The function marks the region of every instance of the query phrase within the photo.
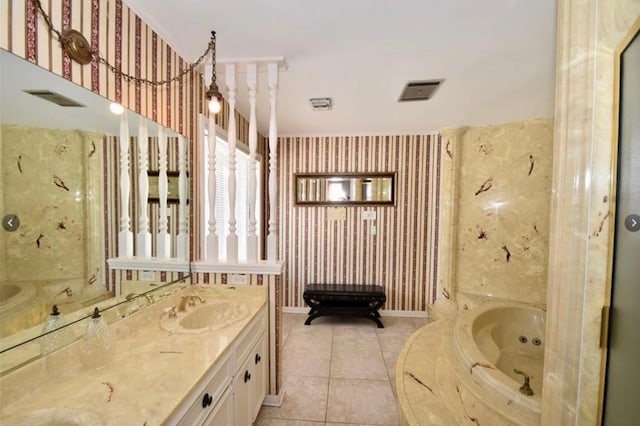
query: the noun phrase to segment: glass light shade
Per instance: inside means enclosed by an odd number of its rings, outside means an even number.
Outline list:
[[[100,316],[89,318],[85,334],[80,347],[80,354],[81,362],[88,368],[94,368],[101,367],[107,364],[114,358],[115,352],[115,345],[109,327],[104,319]]]
[[[216,97],[212,97],[208,104],[208,108],[210,112],[214,113],[214,114],[219,112],[221,110],[221,106],[220,103]]]
[[[124,109],[122,105],[118,103],[111,103],[110,105],[110,109],[113,114],[120,115],[123,113]]]

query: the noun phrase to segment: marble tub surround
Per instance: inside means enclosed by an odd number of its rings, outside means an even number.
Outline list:
[[[400,423],[404,425],[433,425],[441,426],[469,424],[492,425],[527,425],[531,426],[540,424],[540,395],[529,397],[517,393],[518,384],[514,383],[511,393],[496,390],[496,379],[490,378],[480,380],[472,375],[482,369],[490,369],[494,368],[483,354],[477,353],[474,361],[461,356],[454,337],[456,333],[468,333],[471,326],[464,314],[456,319],[442,319],[429,324],[414,333],[408,340],[398,358],[396,369],[396,386]],[[491,304],[476,310],[494,309],[496,305]]]
[[[27,329],[35,325],[42,324],[50,307],[47,302],[44,292],[37,286],[29,282],[6,282],[0,284],[0,291],[3,295],[0,299],[0,338],[11,335],[22,330]]]
[[[166,308],[178,304],[182,293],[178,293],[111,326],[116,346],[114,360],[107,366],[95,369],[84,368],[80,362],[76,343],[0,378],[2,405],[0,412],[0,422],[4,424],[13,416],[43,409],[65,408],[92,411],[107,425],[136,424],[160,424],[167,418],[205,373],[228,348],[243,329],[266,303],[267,297],[264,287],[210,285],[199,287],[199,292],[205,299],[218,302],[225,301],[246,304],[251,311],[247,318],[222,330],[194,335],[168,333],[160,327],[159,322]],[[194,291],[191,287],[183,290],[190,294]]]
[[[443,132],[447,155],[457,156],[452,185],[442,189],[456,192],[450,197],[456,200],[457,218],[455,222],[455,246],[448,248],[454,253],[452,257],[455,289],[457,299],[466,294],[468,299],[461,303],[457,300],[459,309],[472,302],[476,295],[530,303],[545,303],[547,263],[549,206],[551,183],[553,124],[551,120],[538,119],[492,126],[463,128]]]

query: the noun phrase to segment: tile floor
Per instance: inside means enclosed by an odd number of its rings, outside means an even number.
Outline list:
[[[397,425],[395,394],[395,364],[404,344],[413,332],[428,322],[426,318],[382,317],[385,328],[379,329],[371,320],[345,317],[322,317],[314,320],[311,326],[303,325],[307,314],[283,314],[283,374],[285,398],[281,407],[262,407],[255,425],[262,426],[278,426]]]

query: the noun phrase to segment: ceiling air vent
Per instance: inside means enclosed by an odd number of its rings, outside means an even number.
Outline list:
[[[309,101],[314,111],[327,111],[332,110],[332,99],[330,98],[310,98]]]
[[[412,101],[426,100],[430,99],[444,80],[438,80],[416,81],[411,81],[406,84],[399,99],[399,102]]]
[[[52,91],[46,90],[23,90],[25,92],[40,98],[64,107],[84,107],[86,106],[76,101],[66,97],[58,93]]]

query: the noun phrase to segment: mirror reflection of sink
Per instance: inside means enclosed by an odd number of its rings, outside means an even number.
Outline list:
[[[171,318],[166,315],[161,320],[161,327],[166,330],[174,333],[185,334],[195,334],[218,330],[225,328],[245,319],[248,315],[250,311],[247,305],[239,303],[223,302],[217,303],[209,303],[195,307],[191,307],[184,313],[178,313],[177,318]]]
[[[39,425],[73,426],[80,425],[86,426],[91,425],[101,425],[105,424],[100,415],[94,412],[88,410],[71,408],[48,408],[44,409],[37,409],[13,416],[8,418],[1,423],[4,425],[26,426]]]

